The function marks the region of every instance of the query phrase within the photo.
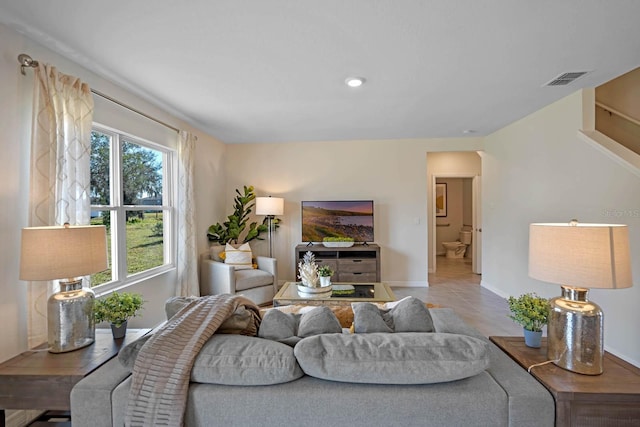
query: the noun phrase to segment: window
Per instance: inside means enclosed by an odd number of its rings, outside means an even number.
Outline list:
[[[112,284],[116,286],[154,274],[170,267],[173,263],[172,239],[174,227],[172,219],[171,168],[174,152],[157,144],[104,127],[94,125],[91,135],[91,225],[106,225],[109,248],[109,269],[91,276],[91,287]]]

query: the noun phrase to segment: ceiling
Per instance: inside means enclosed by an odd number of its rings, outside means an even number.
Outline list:
[[[322,0],[122,0],[100,1],[72,0],[0,0],[0,21],[32,39],[154,103],[226,143],[388,139],[484,136],[581,88],[597,86],[640,65],[640,0]],[[562,73],[574,71],[590,71],[569,85],[549,87],[544,85]],[[343,84],[348,76],[364,76],[367,82],[356,90]]]

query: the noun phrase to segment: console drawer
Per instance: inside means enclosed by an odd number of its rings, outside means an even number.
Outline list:
[[[375,273],[377,263],[375,259],[363,259],[355,258],[353,259],[342,259],[338,260],[338,265],[340,273]]]

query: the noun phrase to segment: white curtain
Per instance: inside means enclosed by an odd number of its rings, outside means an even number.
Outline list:
[[[31,149],[30,187],[30,211],[29,226],[63,225],[66,221],[72,225],[89,225],[90,215],[90,136],[93,114],[93,99],[89,86],[75,77],[59,73],[56,68],[47,64],[40,65],[35,70],[34,101]],[[47,341],[46,302],[48,295],[56,291],[53,283],[34,282],[29,284],[28,294],[29,304],[28,342],[30,348]]]
[[[177,269],[178,283],[176,294],[180,296],[200,296],[197,271],[198,263],[196,245],[195,210],[194,193],[194,168],[195,142],[197,138],[189,132],[183,131],[179,132],[178,152],[178,190],[177,194],[178,208]]]

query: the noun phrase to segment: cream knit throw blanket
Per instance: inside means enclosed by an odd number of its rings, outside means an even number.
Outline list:
[[[239,306],[243,305],[254,313],[255,320],[245,335],[255,335],[259,326],[259,308],[251,301],[243,297],[224,294],[199,298],[183,308],[149,339],[140,350],[132,374],[132,382],[126,414],[126,425],[131,427],[138,426],[182,426],[192,365],[201,348],[225,320],[230,317]]]

